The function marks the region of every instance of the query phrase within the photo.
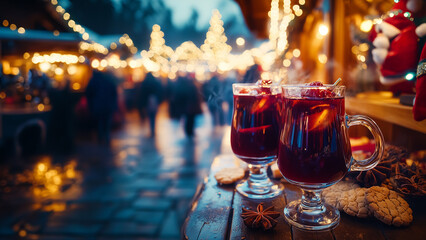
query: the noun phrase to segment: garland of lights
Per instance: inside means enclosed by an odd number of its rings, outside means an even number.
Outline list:
[[[286,50],[288,44],[287,33],[287,29],[291,20],[292,20],[291,15],[292,14],[291,7],[291,1],[289,0],[284,0],[283,3],[284,15],[281,22],[280,27],[280,34],[279,34],[277,46],[278,54],[280,54]],[[293,17],[294,19],[294,14]]]
[[[26,31],[24,27],[19,27],[15,24],[11,23],[6,19],[5,18],[2,22],[2,26],[4,27],[8,27],[9,29],[13,31],[18,30],[16,31],[20,34],[25,34]]]
[[[270,26],[269,39],[271,42],[272,46],[276,46],[276,42],[279,35],[279,30],[278,25],[280,12],[279,9],[279,0],[272,0],[271,3],[271,9],[269,13],[270,17]]]
[[[54,6],[56,6],[55,9],[57,13],[62,14],[63,19],[66,21],[68,21],[67,23],[69,27],[73,29],[73,31],[82,35],[83,40],[87,40],[89,39],[89,35],[86,31],[85,28],[78,24],[73,20],[71,18],[70,14],[67,12],[65,10],[62,6],[59,5],[57,0],[51,0],[51,4]]]
[[[90,38],[89,34],[84,28],[71,18],[71,16],[63,7],[59,5],[57,0],[51,0],[50,2],[57,12],[74,32],[79,33],[84,41],[80,42],[79,46],[81,55],[87,51],[92,51],[105,55],[106,59],[92,59],[90,64],[93,68],[102,69],[108,67],[112,67],[116,69],[129,67],[134,68],[144,67],[147,71],[163,71],[171,73],[175,75],[178,70],[185,71],[195,72],[200,75],[206,71],[217,71],[221,72],[233,69],[239,69],[243,70],[253,63],[253,57],[256,56],[268,55],[268,49],[262,46],[258,48],[249,49],[238,55],[234,55],[230,54],[232,47],[226,43],[227,38],[224,32],[223,23],[221,16],[218,10],[213,11],[210,21],[210,27],[206,34],[206,38],[200,49],[191,41],[183,43],[174,50],[165,44],[164,35],[159,25],[154,25],[151,35],[150,47],[148,51],[144,50],[140,52],[141,59],[132,58],[125,60],[120,60],[119,56],[115,54],[110,54],[108,48],[94,41],[87,42]],[[294,15],[292,12],[290,0],[283,0],[283,11],[281,12],[279,6],[280,0],[272,0],[269,15],[271,20],[268,46],[272,46],[275,51],[275,58],[278,58],[288,47],[288,39],[287,29],[290,23],[296,16],[300,16],[303,12],[298,5],[293,5]],[[59,62],[69,64],[82,63],[86,61],[85,56],[65,55],[56,53],[42,55],[35,53],[31,59],[34,64],[51,63]],[[129,35],[123,34],[117,42],[112,42],[109,46],[111,50],[115,50],[119,44],[127,46],[132,54],[136,54],[138,51]],[[12,24],[7,20],[3,20],[2,25],[9,28],[13,31],[17,29],[19,34],[25,34],[25,28]],[[240,47],[244,45],[244,38],[238,38],[237,43]],[[286,58],[283,63],[284,67],[290,66],[290,61]],[[300,56],[300,51],[295,48],[293,56]],[[299,0],[299,5],[304,5],[306,0]],[[31,58],[30,54],[26,53],[24,55],[25,59]],[[55,30],[52,34],[59,36],[59,31]],[[262,63],[267,65],[270,63],[264,62]]]

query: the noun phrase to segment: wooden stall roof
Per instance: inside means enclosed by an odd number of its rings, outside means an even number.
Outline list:
[[[53,31],[66,32],[72,32],[72,29],[68,27],[67,22],[63,20],[61,15],[56,12],[55,6],[51,5],[50,0],[14,0],[12,1],[0,1],[0,15],[2,20],[7,20],[12,23],[20,27],[24,27],[25,29]]]
[[[81,41],[81,38],[78,33],[62,33],[56,36],[52,33],[54,32],[35,30],[27,30],[26,29],[25,34],[21,34],[16,31],[13,31],[8,28],[0,28],[0,39],[3,40],[31,40],[38,41],[36,40],[49,41],[55,41],[70,42]]]
[[[16,0],[12,1],[0,1],[0,21],[7,20],[10,24],[14,24],[18,27],[24,27],[25,33],[21,34],[16,30],[13,31],[6,27],[0,27],[0,54],[2,57],[9,56],[19,56],[26,52],[61,51],[66,51],[77,52],[79,49],[79,44],[82,40],[80,34],[73,31],[67,24],[56,10],[54,6],[48,0]],[[55,30],[57,34],[54,34]]]
[[[62,33],[58,36],[54,36],[52,32],[47,31],[33,30],[26,30],[25,34],[20,34],[16,31],[13,31],[7,28],[0,28],[0,38],[1,54],[2,56],[21,55],[26,52],[60,51],[67,51],[76,52],[79,48],[79,44],[82,40],[80,36],[76,33]]]

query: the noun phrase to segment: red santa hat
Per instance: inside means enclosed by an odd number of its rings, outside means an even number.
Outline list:
[[[408,2],[414,1],[412,0],[394,0],[394,5],[391,10],[401,10],[405,12],[410,10],[408,8],[407,6]]]
[[[407,7],[407,1],[418,1],[416,0],[402,0],[396,2],[393,6],[389,12],[388,16],[380,23],[375,26],[369,36],[369,40],[372,41],[376,38],[378,33],[382,33],[389,38],[392,38],[399,34],[400,30],[406,27],[409,22],[405,21],[403,14],[408,11],[411,17],[412,12]]]

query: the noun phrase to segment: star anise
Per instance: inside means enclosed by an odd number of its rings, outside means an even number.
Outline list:
[[[274,206],[272,206],[265,209],[264,210],[263,203],[259,203],[257,207],[256,211],[250,210],[243,207],[242,209],[243,213],[241,215],[244,221],[245,225],[251,228],[261,228],[264,230],[268,230],[273,228],[277,224],[277,220],[274,220],[280,216],[280,212],[274,211]]]
[[[405,160],[409,155],[407,151],[403,148],[395,146],[390,145],[386,145],[384,153],[382,159],[376,167],[367,171],[357,172],[356,180],[365,186],[365,187],[369,187],[379,185],[385,180],[390,177],[391,177],[392,173],[392,166],[400,161]]]
[[[419,163],[414,161],[409,164],[406,162],[399,162],[394,165],[395,171],[395,175],[392,180],[394,184],[397,191],[405,195],[423,196],[426,195],[426,174],[419,165]]]
[[[395,162],[405,159],[409,157],[409,153],[408,152],[405,148],[392,145],[385,145],[385,151],[383,157],[383,159],[393,160]]]
[[[377,185],[380,185],[386,178],[390,176],[391,171],[391,167],[387,164],[382,163],[370,170],[366,171],[359,172],[359,173],[356,178],[359,182],[363,183],[364,187],[369,187]]]

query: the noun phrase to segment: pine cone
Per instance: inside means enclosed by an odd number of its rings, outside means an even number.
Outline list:
[[[392,171],[392,167],[395,163],[399,162],[404,159],[404,160],[408,157],[408,153],[405,149],[395,146],[390,145],[386,145],[384,153],[382,159],[376,167],[372,169],[367,171],[355,172],[357,181],[361,183],[365,187],[380,186],[383,181],[391,176]]]

